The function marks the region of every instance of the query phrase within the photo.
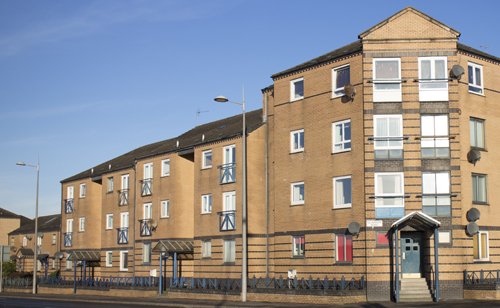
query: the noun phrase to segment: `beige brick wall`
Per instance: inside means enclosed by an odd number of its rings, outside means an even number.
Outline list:
[[[0,218],[0,245],[11,245],[8,234],[9,233],[16,229],[20,227],[20,219],[18,218],[8,218],[10,219],[4,218]]]

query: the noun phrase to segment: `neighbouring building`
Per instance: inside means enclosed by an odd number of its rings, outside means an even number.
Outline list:
[[[355,42],[273,75],[273,84],[263,90],[263,109],[247,113],[248,139],[248,276],[319,278],[331,276],[366,280],[366,300],[462,299],[471,297],[464,288],[464,271],[497,270],[499,252],[496,243],[500,238],[499,210],[493,206],[500,196],[491,186],[497,179],[496,127],[500,125],[500,107],[494,104],[500,99],[500,59],[459,43],[460,32],[411,7],[407,7],[359,35]],[[96,265],[100,275],[158,276],[159,253],[166,252],[171,256],[165,263],[170,274],[177,276],[236,278],[240,276],[242,263],[241,202],[241,115],[199,126],[178,137],[142,147],[62,181],[63,194],[62,219],[68,270],[77,261]],[[421,283],[426,290],[419,299],[407,292],[408,286]]]
[[[0,208],[0,245],[7,246],[9,245],[12,246],[11,242],[9,240],[8,233],[16,229],[29,222],[31,220],[24,216],[16,214],[2,208]]]

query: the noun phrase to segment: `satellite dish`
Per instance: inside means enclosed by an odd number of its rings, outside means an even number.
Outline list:
[[[476,162],[480,160],[481,159],[481,155],[480,151],[476,150],[470,150],[467,155],[467,158],[469,162],[474,164],[475,167]]]
[[[43,238],[44,234],[42,232],[38,232],[37,235],[39,238]]]
[[[28,235],[25,237],[29,240],[32,240],[32,235],[28,234],[30,235]]]
[[[451,77],[456,78],[458,81],[461,77],[465,72],[463,67],[459,65],[454,65],[450,73]]]
[[[479,229],[478,225],[474,222],[470,222],[466,227],[466,231],[469,236],[472,236],[478,233]]]
[[[12,252],[16,252],[17,250],[18,249],[14,246],[11,246],[10,249]]]
[[[155,228],[156,230],[157,224],[157,223],[154,219],[150,219],[146,222],[148,223],[146,223],[149,228],[154,230]]]
[[[62,252],[57,252],[54,254],[54,258],[59,260],[63,259],[64,256]]]
[[[352,99],[355,95],[356,94],[355,87],[351,84],[346,84],[344,87],[344,91],[345,95]]]
[[[349,233],[353,234],[358,234],[360,230],[360,224],[358,222],[354,221],[353,221],[349,223],[348,228]]]
[[[467,213],[467,218],[470,222],[474,222],[480,219],[480,211],[476,208],[471,208]]]

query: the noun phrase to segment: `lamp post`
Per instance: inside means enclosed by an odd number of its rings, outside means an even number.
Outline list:
[[[19,162],[15,165],[33,167],[37,168],[37,181],[36,202],[36,207],[35,224],[34,239],[35,237],[34,250],[33,281],[33,294],[37,293],[36,285],[37,285],[36,277],[37,267],[37,261],[38,239],[38,210],[39,190],[39,158],[38,156],[37,164],[36,166],[32,165],[28,165],[23,162]]]
[[[214,100],[222,103],[229,102],[243,107],[243,119],[242,142],[242,302],[246,302],[247,298],[247,283],[248,277],[247,264],[248,260],[247,251],[247,190],[246,167],[247,156],[246,149],[246,135],[245,110],[244,87],[242,91],[243,95],[243,103],[239,103],[230,101],[224,96],[217,96]]]

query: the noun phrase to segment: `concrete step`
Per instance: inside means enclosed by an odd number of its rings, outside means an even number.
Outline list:
[[[425,278],[406,278],[401,280],[401,289],[399,294],[400,302],[432,302],[433,300]]]
[[[410,289],[408,290],[400,290],[400,295],[403,294],[407,295],[416,294],[430,295],[430,291],[427,289]]]

